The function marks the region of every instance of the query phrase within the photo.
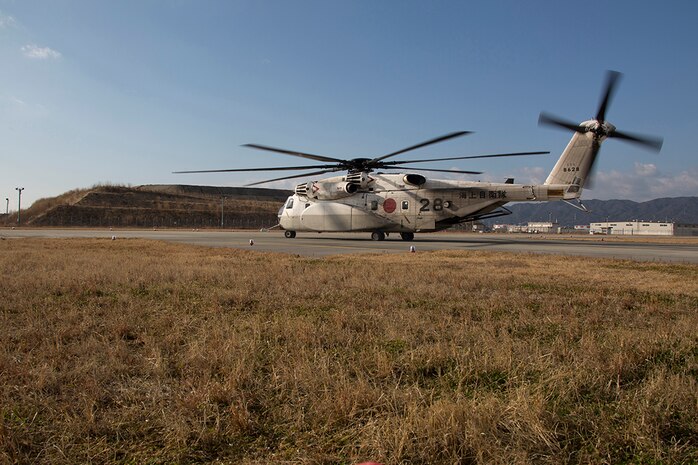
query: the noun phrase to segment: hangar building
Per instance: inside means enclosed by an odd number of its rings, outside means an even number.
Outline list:
[[[613,222],[590,223],[590,234],[632,235],[651,235],[674,236],[698,236],[698,225],[682,224],[667,222],[620,221]]]

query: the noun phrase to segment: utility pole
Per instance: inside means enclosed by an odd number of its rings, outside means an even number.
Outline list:
[[[20,224],[21,216],[21,197],[22,191],[26,188],[20,187],[16,187],[16,189],[18,192],[18,212],[17,221],[18,225]]]
[[[221,218],[220,225],[222,229],[224,225],[224,202],[225,198],[223,195],[221,198]]]

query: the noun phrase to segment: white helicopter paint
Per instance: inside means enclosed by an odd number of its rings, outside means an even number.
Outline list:
[[[503,183],[478,182],[432,179],[411,171],[433,171],[480,174],[476,172],[407,167],[402,165],[427,162],[464,159],[543,154],[549,152],[533,152],[453,157],[427,160],[385,161],[400,154],[467,134],[463,131],[446,135],[374,159],[358,158],[346,160],[253,144],[248,147],[299,157],[325,163],[320,165],[195,171],[179,171],[182,173],[305,170],[317,170],[309,174],[287,176],[254,183],[250,185],[346,170],[347,174],[297,185],[294,193],[279,210],[279,226],[284,229],[286,237],[293,238],[297,232],[371,232],[373,240],[384,240],[387,233],[399,233],[403,240],[413,240],[415,232],[431,232],[445,229],[459,223],[506,215],[512,213],[503,206],[509,202],[562,200],[579,209],[586,210],[580,199],[584,186],[588,185],[600,146],[609,137],[623,139],[659,151],[662,144],[662,139],[620,132],[605,120],[605,113],[621,73],[609,71],[605,91],[595,118],[578,124],[544,114],[540,115],[539,123],[553,125],[574,131],[572,138],[543,184],[514,184],[512,178]],[[380,170],[407,169],[401,174],[388,174]]]
[[[415,232],[431,232],[445,229],[462,222],[505,215],[510,212],[502,207],[508,202],[525,201],[572,200],[579,198],[590,168],[594,142],[593,133],[575,133],[545,183],[541,185],[478,182],[431,179],[415,173],[389,174],[364,172],[358,181],[351,174],[298,185],[279,212],[279,224],[286,232],[286,237],[294,237],[296,232],[340,232],[357,231],[372,232],[373,240],[385,239],[385,233],[398,232],[404,240],[412,240]],[[583,124],[597,124],[592,121]]]

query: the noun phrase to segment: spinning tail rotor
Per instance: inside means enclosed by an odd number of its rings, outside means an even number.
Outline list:
[[[594,119],[578,124],[570,121],[544,112],[540,114],[539,125],[547,125],[574,131],[579,134],[590,134],[592,138],[591,144],[587,148],[587,156],[582,160],[575,161],[577,168],[582,168],[581,187],[586,183],[590,189],[593,178],[594,168],[601,143],[607,138],[615,138],[631,142],[653,151],[660,152],[664,140],[657,137],[618,131],[615,126],[606,121],[606,113],[622,74],[616,71],[608,71],[604,90],[598,110]],[[571,142],[560,161],[570,151],[574,149]]]

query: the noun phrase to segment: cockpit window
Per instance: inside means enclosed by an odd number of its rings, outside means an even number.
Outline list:
[[[289,198],[289,199],[286,205],[286,208],[289,209],[293,208],[293,198]]]

